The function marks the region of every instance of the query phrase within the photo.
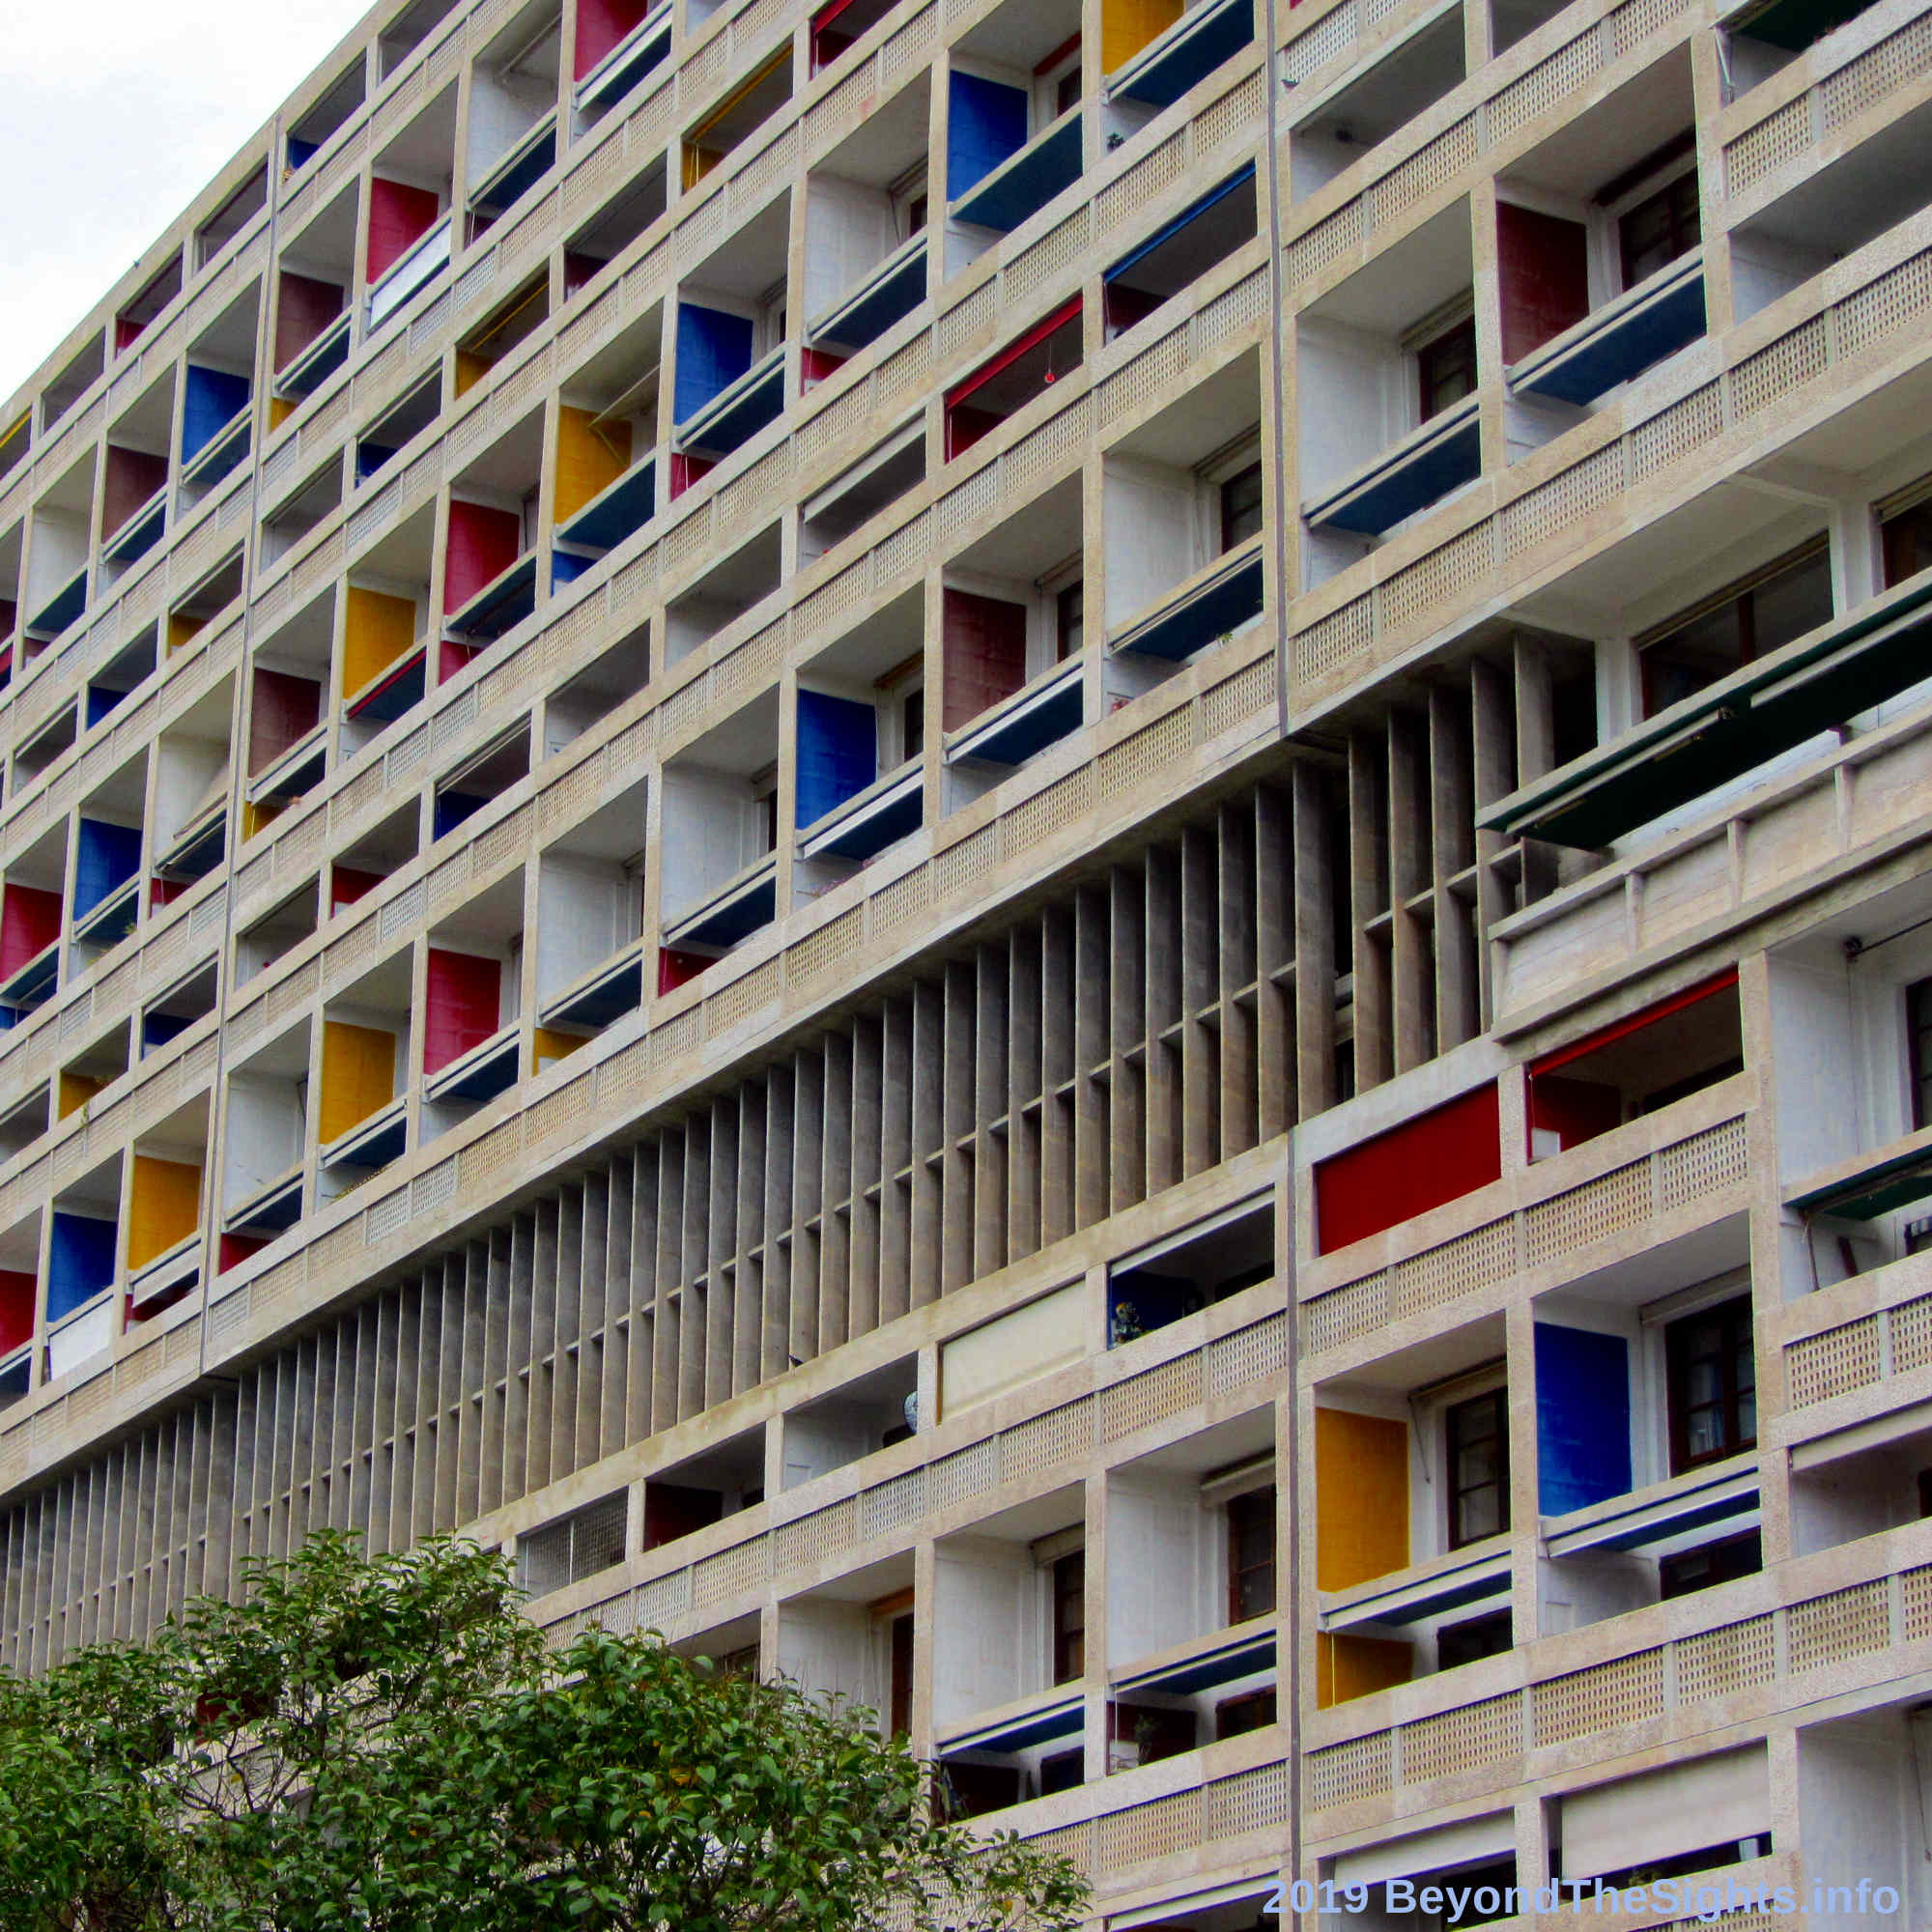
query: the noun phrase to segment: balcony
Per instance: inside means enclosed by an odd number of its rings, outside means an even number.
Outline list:
[[[1687,254],[1527,355],[1508,373],[1512,391],[1584,406],[1703,336],[1706,329],[1703,257],[1701,248]]]
[[[1132,100],[1156,109],[1168,107],[1254,40],[1254,0],[1210,0],[1190,10],[1130,60],[1107,83],[1108,98]]]
[[[1310,526],[1376,538],[1478,477],[1481,459],[1477,397],[1470,396],[1439,412],[1324,496],[1304,504],[1304,516]]]
[[[516,559],[443,619],[447,633],[493,642],[526,618],[535,608],[537,557],[533,551]]]
[[[1066,114],[979,181],[951,207],[952,218],[1007,233],[1018,226],[1079,179],[1082,173],[1082,115],[1076,110]]]
[[[831,309],[808,326],[808,338],[815,345],[830,345],[853,354],[872,342],[924,300],[925,288],[926,235],[921,231],[881,261],[855,289]]]
[[[57,637],[80,616],[86,606],[88,589],[88,570],[84,563],[28,621],[24,628],[28,638],[49,640]]]
[[[1597,850],[1638,827],[1692,801],[1932,676],[1932,582],[1913,581],[1855,615],[1835,620],[1669,708],[1637,729],[1494,807],[1478,820],[1481,829]]]
[[[450,216],[446,213],[390,267],[368,296],[368,331],[373,333],[398,312],[416,294],[447,267],[451,257],[452,240]]]
[[[390,664],[345,701],[345,712],[350,718],[385,724],[394,722],[422,700],[426,688],[426,646],[419,642],[394,663]]]
[[[121,526],[103,545],[103,559],[125,567],[136,561],[154,548],[163,532],[167,491],[164,484],[125,520]]]
[[[1110,652],[1131,651],[1179,663],[1187,660],[1208,644],[1236,634],[1260,617],[1263,609],[1264,569],[1262,537],[1258,536],[1208,564],[1150,612],[1136,618],[1108,640]]]
[[[923,815],[923,767],[915,761],[876,781],[804,829],[799,841],[800,856],[810,859],[836,857],[864,863],[918,829]]]
[[[948,737],[945,758],[950,765],[970,759],[1016,766],[1080,726],[1083,714],[1082,666],[1076,658],[1057,668]]]

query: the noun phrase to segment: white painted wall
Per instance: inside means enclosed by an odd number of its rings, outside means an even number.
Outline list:
[[[227,1153],[224,1165],[224,1203],[232,1208],[300,1161],[304,1145],[304,1123],[295,1080],[282,1076],[238,1072],[229,1081],[226,1120]]]
[[[562,853],[545,855],[539,882],[539,911],[536,932],[538,996],[542,1000],[558,993],[638,936],[640,923],[640,890],[637,877],[617,864]]]
[[[977,1538],[954,1538],[940,1544],[935,1557],[933,1721],[942,1727],[1046,1689],[1045,1577],[1025,1546]]]
[[[1218,1592],[1210,1587],[1225,1561],[1225,1516],[1203,1507],[1197,1482],[1188,1474],[1158,1475],[1151,1472],[1110,1480],[1107,1501],[1107,1657],[1112,1663],[1128,1663],[1214,1631],[1225,1624],[1225,1581]]]
[[[804,314],[808,320],[822,316],[849,293],[896,246],[896,227],[891,192],[827,174],[811,176],[805,205]]]
[[[670,767],[664,774],[664,833],[662,852],[662,918],[672,922],[761,854],[758,807],[744,777],[695,766]]]
[[[1105,623],[1110,632],[1144,611],[1208,561],[1201,531],[1200,482],[1190,471],[1139,459],[1110,457],[1106,462],[1103,494],[1103,525],[1107,564]]]
[[[1296,395],[1298,399],[1300,487],[1304,500],[1319,497],[1405,435],[1415,411],[1404,408],[1408,362],[1394,341],[1320,318],[1302,322],[1297,339]]]

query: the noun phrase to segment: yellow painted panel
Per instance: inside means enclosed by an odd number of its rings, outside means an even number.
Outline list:
[[[793,54],[787,44],[758,66],[722,99],[696,123],[688,130],[685,139],[687,156],[701,136],[726,117],[756,89],[777,71],[790,63]]]
[[[411,649],[415,639],[415,607],[412,600],[351,585],[347,592],[345,611],[343,695],[354,695]]]
[[[1412,1650],[1406,1641],[1378,1639],[1321,1632],[1317,1634],[1317,1704],[1323,1709],[1409,1681],[1412,1669]]]
[[[682,185],[686,191],[693,189],[719,164],[723,157],[720,152],[688,142],[683,150]]]
[[[269,400],[269,428],[270,435],[280,427],[298,407],[298,399],[271,395]]]
[[[64,1071],[59,1076],[57,1117],[64,1120],[81,1109],[91,1097],[99,1092],[103,1083],[98,1079],[76,1073]]]
[[[171,653],[180,649],[194,639],[205,628],[205,621],[180,612],[169,614],[168,623],[168,648]]]
[[[1344,1589],[1406,1566],[1408,1562],[1408,1441],[1406,1425],[1399,1421],[1324,1407],[1316,1412],[1317,1583],[1323,1590]]]
[[[554,517],[560,523],[568,520],[626,472],[631,459],[631,425],[620,421],[599,430],[590,412],[565,407],[559,412]]]
[[[244,843],[280,817],[286,808],[281,805],[244,801],[242,807],[242,839]]]
[[[454,385],[455,394],[460,397],[479,381],[493,365],[492,359],[469,350],[459,349],[456,353]]]
[[[128,1269],[138,1270],[197,1231],[199,1225],[201,1170],[197,1167],[138,1154],[133,1158],[129,1199]]]
[[[319,1134],[323,1146],[330,1145],[383,1108],[395,1096],[396,1037],[385,1031],[336,1021],[324,1022]]]
[[[1104,73],[1112,74],[1182,15],[1182,0],[1103,0],[1102,20],[1102,58]]]
[[[541,1072],[545,1066],[564,1059],[587,1042],[583,1037],[539,1027],[534,1030],[533,1044],[534,1070]]]

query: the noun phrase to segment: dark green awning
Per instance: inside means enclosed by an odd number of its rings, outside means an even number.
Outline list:
[[[1858,1174],[1792,1199],[1789,1205],[1804,1213],[1824,1212],[1842,1218],[1865,1222],[1932,1196],[1932,1149],[1921,1147],[1905,1153],[1877,1160]]]
[[[1713,790],[1780,753],[1932,676],[1932,575],[1865,611],[1808,635],[1492,808],[1478,821],[1484,829],[1577,847],[1601,848],[1631,830]]]

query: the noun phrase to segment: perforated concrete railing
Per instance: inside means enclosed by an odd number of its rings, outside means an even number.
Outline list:
[[[498,1120],[487,1113],[467,1140],[460,1128],[423,1151],[415,1176],[304,1238],[301,1246],[232,1280],[209,1311],[211,1357],[233,1353],[249,1336],[279,1324],[297,1300],[344,1290],[397,1256],[379,1251],[416,1221],[457,1198],[481,1202],[541,1173],[598,1125],[634,1119],[658,1095],[687,1084],[716,1061],[713,1044],[737,1031],[788,997],[821,993],[830,975],[849,979],[860,960],[883,962],[950,906],[980,903],[991,875],[1076,819],[1097,821],[1094,838],[1103,838],[1112,820],[1131,814],[1147,784],[1186,756],[1244,725],[1272,720],[1274,663],[1265,653],[1234,673],[1186,696],[1079,765],[1011,800],[995,816],[934,856],[876,884],[857,902],[823,916],[766,954],[721,961],[703,980],[707,995]]]
[[[1510,500],[1293,635],[1292,646],[1296,704],[1312,705],[1370,672],[1396,650],[1479,598],[1500,593],[1588,519],[1616,503],[1629,489],[1695,464],[1706,480],[1724,459],[1724,438],[1754,428],[1754,419],[1770,407],[1825,390],[1828,376],[1840,382],[1861,360],[1924,345],[1924,320],[1932,310],[1932,250],[1909,258],[1819,311],[1726,370]],[[1444,522],[1469,516],[1467,504],[1446,507]],[[1588,422],[1572,434],[1590,436]]]
[[[1418,203],[1458,183],[1481,155],[1515,139],[1524,128],[1582,89],[1608,69],[1690,12],[1690,0],[1629,0],[1506,84],[1412,153],[1401,157],[1346,203],[1289,238],[1284,248],[1284,276],[1291,285],[1317,277],[1406,216]]]
[[[1610,1662],[1313,1750],[1306,1756],[1305,1803],[1316,1814],[1459,1774],[1490,1773],[1495,1784],[1518,1780],[1525,1753],[1578,1738],[1654,1719],[1712,1700],[1865,1658],[1882,1658],[1897,1645],[1932,1639],[1932,1566],[1897,1572],[1620,1657]]]
[[[1932,72],[1932,15],[1921,15],[1852,58],[1728,143],[1723,150],[1727,193],[1735,199],[1894,95]]]
[[[705,1613],[777,1579],[886,1538],[904,1543],[930,1516],[1119,1443],[1151,1424],[1277,1379],[1286,1368],[1286,1317],[1271,1315],[1088,1395],[1027,1419],[691,1564],[670,1569],[544,1625],[548,1641],[559,1645],[595,1623],[614,1631],[658,1628],[674,1634],[680,1620],[703,1622]]]
[[[1786,1345],[1784,1352],[1789,1400],[1793,1408],[1823,1402],[1874,1384],[1893,1375],[1901,1375],[1932,1365],[1932,1293],[1910,1299]]]
[[[1722,1193],[1745,1179],[1747,1172],[1747,1122],[1742,1116],[1713,1126],[1359,1278],[1305,1303],[1305,1347],[1310,1353],[1336,1347],[1549,1262],[1672,1210]]]

